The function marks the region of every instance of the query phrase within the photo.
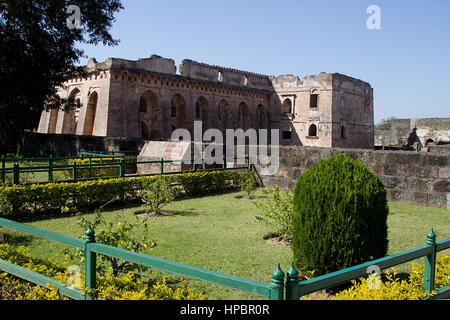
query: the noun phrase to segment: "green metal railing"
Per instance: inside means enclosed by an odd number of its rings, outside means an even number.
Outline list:
[[[82,157],[76,158],[41,158],[34,161],[47,162],[47,165],[21,167],[17,159],[14,159],[2,157],[0,171],[0,184],[6,184],[6,175],[11,174],[11,185],[20,184],[20,175],[26,173],[47,173],[47,181],[40,181],[24,183],[25,184],[44,184],[56,182],[74,182],[104,179],[141,177],[148,176],[179,174],[200,171],[213,171],[250,170],[250,165],[249,156],[245,157],[245,162],[245,166],[228,167],[227,159],[224,155],[221,167],[209,169],[200,169],[197,167],[209,159],[193,159],[192,164],[192,169],[172,172],[167,172],[163,169],[165,164],[174,163],[184,163],[183,160],[167,160],[163,158],[155,161],[144,161],[130,160],[126,159],[124,155],[119,156],[95,153],[87,153],[83,152]],[[143,165],[146,164],[158,164],[160,168],[160,173],[142,174],[126,174],[126,166],[132,166]],[[118,174],[113,176],[109,176],[81,178],[79,172],[83,170],[91,170],[94,169],[118,169]],[[54,180],[54,173],[60,171],[71,171],[71,178],[64,180]],[[73,160],[73,164],[55,164],[55,161],[68,160]],[[89,163],[85,164],[76,164],[78,159],[84,160],[89,159]],[[11,168],[6,167],[6,162],[14,162]],[[234,160],[243,160],[244,158],[234,158]],[[93,159],[99,159],[97,162]],[[31,159],[22,160],[26,161]]]
[[[87,239],[83,240],[9,220],[0,218],[0,227],[5,227],[50,240],[83,250],[85,254],[85,271],[86,287],[93,290],[96,286],[96,262],[97,254],[105,255],[148,267],[223,286],[257,295],[273,300],[296,300],[305,295],[342,284],[354,279],[358,279],[367,275],[369,267],[376,266],[381,270],[420,258],[425,257],[424,280],[424,290],[427,294],[427,299],[444,299],[450,297],[450,284],[434,291],[436,253],[450,248],[450,238],[436,243],[436,236],[432,230],[427,236],[427,244],[424,246],[372,261],[305,281],[299,281],[299,273],[293,265],[284,274],[279,265],[272,274],[270,284],[234,276],[179,263],[106,245],[95,242],[95,232],[89,228],[86,233]],[[73,299],[92,299],[81,290],[71,288],[53,279],[0,259],[0,270],[45,287],[48,283],[59,289],[60,293]]]
[[[183,264],[147,255],[133,252],[95,242],[95,234],[93,230],[89,228],[86,233],[87,239],[83,240],[50,231],[44,230],[31,226],[0,218],[0,226],[12,229],[39,237],[54,241],[83,250],[85,254],[85,284],[87,289],[95,289],[96,285],[96,262],[97,254],[105,255],[148,267],[223,286],[261,296],[273,300],[283,300],[284,278],[278,267],[276,271],[272,274],[272,284],[265,283],[238,277],[201,268]],[[77,300],[91,300],[90,296],[79,289],[74,289],[53,279],[32,271],[10,263],[0,259],[0,269],[15,276],[34,283],[44,287],[48,284],[50,284],[57,288],[61,294]]]
[[[335,272],[304,281],[299,281],[299,273],[292,264],[286,274],[286,300],[297,300],[301,297],[308,294],[343,284],[351,280],[358,279],[367,275],[369,267],[376,266],[381,270],[386,269],[404,263],[420,258],[425,257],[424,282],[424,292],[428,292],[427,299],[444,299],[450,297],[450,284],[435,291],[436,253],[450,248],[450,238],[436,243],[436,235],[432,229],[427,236],[426,246],[417,248],[396,254]],[[428,294],[434,291],[434,294]]]

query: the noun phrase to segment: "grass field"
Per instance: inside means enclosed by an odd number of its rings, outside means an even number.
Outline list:
[[[274,230],[255,219],[258,210],[251,201],[241,199],[243,193],[224,194],[176,201],[167,206],[164,211],[171,214],[167,216],[150,218],[150,237],[157,242],[157,247],[151,250],[148,254],[158,257],[233,275],[269,283],[271,274],[279,263],[285,272],[292,260],[292,253],[290,247],[270,245],[262,237]],[[433,227],[439,241],[450,237],[450,210],[445,209],[422,207],[399,203],[390,203],[390,213],[388,221],[389,231],[389,255],[424,245],[426,240],[426,235]],[[46,240],[25,236],[15,232],[9,232],[9,242],[29,247],[34,256],[46,258],[61,251],[63,246]],[[28,222],[34,226],[74,236],[80,236],[81,232],[78,226],[76,217],[64,217]],[[198,281],[188,280],[188,285],[205,292],[208,296],[223,299],[254,299],[259,297]],[[133,221],[136,213],[142,211],[142,207],[129,207],[131,208],[109,210],[107,216],[109,221],[118,222]],[[169,283],[177,281],[180,277],[152,271],[152,276],[168,276]],[[403,265],[400,271],[408,271],[407,266]],[[0,232],[7,233],[6,229],[0,229]],[[258,192],[256,196],[260,197],[262,193]]]

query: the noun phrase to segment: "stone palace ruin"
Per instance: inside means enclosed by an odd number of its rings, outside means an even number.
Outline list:
[[[293,146],[336,147],[373,149],[374,145],[374,125],[373,90],[368,83],[337,73],[324,73],[300,78],[292,75],[270,76],[204,64],[190,60],[182,60],[178,74],[174,60],[153,55],[149,58],[134,61],[112,58],[100,63],[92,58],[87,65],[88,77],[71,79],[58,89],[58,98],[70,100],[77,107],[65,112],[57,109],[42,112],[38,133],[68,134],[90,136],[139,138],[153,140],[169,140],[174,129],[185,128],[192,132],[194,121],[202,121],[203,132],[212,127],[224,131],[228,129],[280,129],[280,145]]]

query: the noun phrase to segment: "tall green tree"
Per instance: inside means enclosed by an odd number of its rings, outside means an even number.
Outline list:
[[[24,130],[36,128],[39,122],[41,112],[46,108],[70,108],[68,102],[57,103],[55,97],[55,88],[62,85],[65,81],[77,75],[83,75],[84,69],[76,66],[80,59],[84,56],[84,52],[77,45],[86,44],[113,46],[118,44],[118,40],[114,39],[110,33],[110,29],[115,19],[114,14],[124,8],[119,0],[0,0],[0,118],[1,128],[0,145],[3,139],[14,145],[19,142]]]

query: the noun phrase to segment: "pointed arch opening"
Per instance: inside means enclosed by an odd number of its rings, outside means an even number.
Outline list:
[[[203,133],[207,131],[211,126],[211,114],[208,100],[203,96],[202,96],[197,99],[196,104],[196,111],[200,111],[200,115],[201,116],[196,119],[201,119],[202,123],[202,127]]]
[[[98,98],[98,94],[95,91],[90,94],[87,106],[85,120],[84,126],[83,135],[93,135],[94,131],[95,119],[97,111]]]
[[[263,104],[259,104],[257,108],[257,113],[258,129],[269,129],[269,113],[267,109]]]
[[[79,118],[81,106],[81,93],[79,89],[75,88],[69,95],[66,110],[64,114],[63,129],[62,129],[64,134],[76,134]]]
[[[241,102],[238,109],[239,113],[239,122],[240,128],[244,130],[245,131],[249,129],[250,125],[249,109],[248,105],[244,102]]]
[[[189,125],[188,120],[186,109],[186,101],[184,97],[180,94],[178,93],[172,97],[171,102],[171,126],[176,129],[183,128],[187,129]]]
[[[151,90],[147,90],[141,95],[140,100],[140,106],[139,111],[141,123],[144,122],[147,127],[147,134],[146,138],[151,139],[158,139],[162,138],[162,121],[161,110],[158,99],[157,95]]]

